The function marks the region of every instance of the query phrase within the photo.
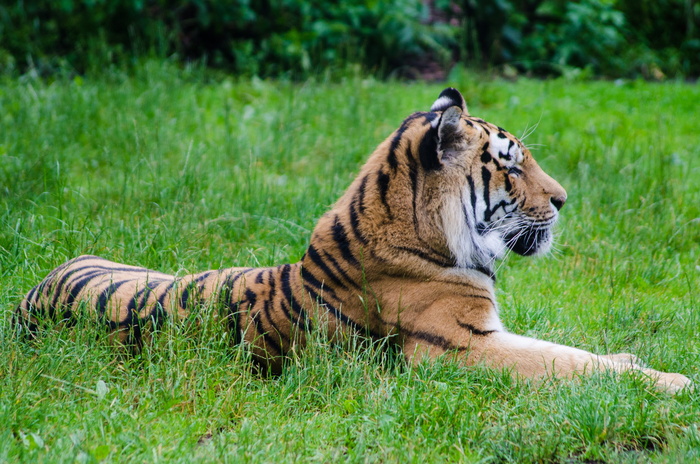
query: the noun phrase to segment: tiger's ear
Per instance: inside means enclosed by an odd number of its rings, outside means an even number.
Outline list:
[[[439,121],[437,146],[438,158],[442,163],[464,152],[468,147],[467,135],[461,123],[462,111],[460,107],[456,106],[451,106],[444,111]]]
[[[467,106],[465,100],[459,91],[454,88],[445,88],[440,94],[438,98],[431,107],[430,111],[433,112],[444,111],[449,108],[455,106],[459,107],[464,115],[468,116]]]

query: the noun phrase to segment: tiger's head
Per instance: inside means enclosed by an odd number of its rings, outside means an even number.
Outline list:
[[[365,277],[376,271],[382,274],[430,276],[436,267],[470,269],[492,276],[495,261],[510,250],[522,255],[532,255],[548,251],[552,242],[552,228],[566,199],[565,190],[538,166],[530,152],[516,137],[494,125],[469,115],[462,95],[454,88],[444,90],[428,112],[418,112],[411,115],[372,154],[353,183],[330,211],[320,218],[311,240],[307,262],[325,253],[337,257],[338,268],[362,267]]]
[[[550,249],[553,239],[552,228],[567,197],[565,190],[539,167],[529,150],[516,137],[499,127],[469,115],[464,98],[456,89],[448,88],[443,91],[430,109],[435,115],[424,137],[423,145],[434,145],[435,149],[421,156],[428,158],[424,166],[428,166],[425,179],[426,192],[441,191],[438,208],[441,224],[448,247],[455,259],[458,267],[481,266],[490,269],[494,260],[503,256],[508,249],[525,256],[544,253]]]

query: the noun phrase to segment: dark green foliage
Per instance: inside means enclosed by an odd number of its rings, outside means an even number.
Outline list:
[[[163,57],[174,54],[184,59],[204,60],[208,64],[251,75],[307,75],[321,67],[343,66],[347,63],[362,63],[370,69],[391,70],[399,68],[409,57],[449,51],[450,31],[439,26],[423,24],[429,10],[418,0],[353,0],[341,2],[284,0],[236,1],[188,0],[126,0],[110,1],[88,0],[18,2],[0,9],[0,65],[50,71],[67,66],[80,72],[98,69],[109,63],[122,63],[130,57],[151,53]]]
[[[575,1],[553,0],[496,0],[492,2],[437,0],[436,5],[462,24],[459,41],[463,60],[471,65],[485,66],[509,64],[522,71],[543,75],[560,74],[570,68],[587,69],[598,75],[629,77],[640,75],[658,79],[665,75],[698,75],[700,71],[700,5],[694,0],[581,0]]]
[[[85,73],[110,66],[129,67],[144,56],[171,57],[186,61],[194,61],[246,75],[304,78],[325,68],[343,71],[356,64],[377,75],[416,76],[431,68],[446,68],[457,61],[481,68],[508,65],[508,69],[538,75],[558,75],[573,70],[586,70],[586,75],[659,78],[666,76],[696,76],[700,74],[700,3],[694,0],[354,0],[331,2],[324,0],[54,0],[14,1],[0,6],[0,70],[23,73],[29,70],[43,74],[63,71]]]

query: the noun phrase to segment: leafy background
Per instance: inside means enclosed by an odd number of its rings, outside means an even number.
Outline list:
[[[456,63],[494,69],[509,75],[524,73],[541,76],[581,73],[586,76],[665,78],[670,77],[696,77],[700,72],[700,4],[695,0],[492,0],[349,0],[337,3],[320,0],[59,0],[12,1],[0,6],[0,66],[7,72],[37,71],[41,74],[62,71],[82,73],[112,65],[127,66],[146,55],[199,61],[243,75],[307,77],[322,69],[360,65],[366,71],[385,76],[441,78]]]

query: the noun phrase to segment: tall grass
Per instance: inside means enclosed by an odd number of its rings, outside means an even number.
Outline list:
[[[85,252],[178,274],[235,265],[255,266],[295,261],[302,255],[315,222],[353,178],[366,156],[412,111],[427,110],[444,85],[387,83],[355,77],[334,84],[321,79],[300,84],[211,76],[198,69],[177,70],[159,63],[146,63],[130,76],[116,74],[51,82],[27,78],[0,83],[0,461],[87,462],[111,461],[332,462],[688,462],[700,459],[700,396],[695,390],[671,397],[655,392],[643,378],[601,375],[578,380],[537,383],[512,380],[507,373],[459,368],[447,359],[410,369],[393,350],[354,339],[338,348],[319,336],[304,353],[292,358],[282,376],[266,379],[251,371],[244,352],[227,347],[216,333],[193,324],[168,328],[138,357],[125,356],[87,319],[74,329],[53,328],[33,344],[14,336],[9,314],[24,293],[63,260]],[[463,90],[472,112],[519,135],[535,130],[526,140],[542,166],[568,189],[569,200],[562,213],[557,249],[550,257],[535,259],[509,257],[497,272],[502,318],[511,331],[600,352],[634,352],[656,369],[681,372],[699,381],[698,288],[700,281],[700,139],[696,119],[700,88],[678,83],[666,84],[550,81],[486,82],[465,74],[448,83]]]

